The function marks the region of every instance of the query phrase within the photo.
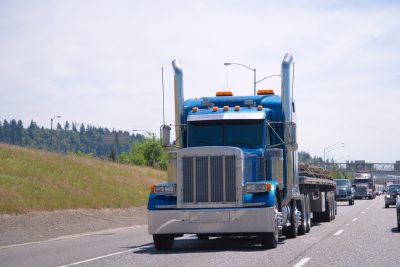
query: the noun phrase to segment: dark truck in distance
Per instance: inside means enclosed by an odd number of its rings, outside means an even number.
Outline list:
[[[350,181],[347,179],[334,179],[336,185],[335,200],[338,201],[348,201],[349,205],[354,205],[354,190],[351,185]]]
[[[396,200],[397,196],[400,192],[400,184],[391,184],[393,185],[389,185],[384,199],[385,199],[385,208],[388,208],[390,204],[391,205],[396,205]]]
[[[353,180],[355,192],[354,195],[355,199],[364,199],[362,198],[374,199],[375,197],[375,180],[373,176],[369,173],[368,172],[360,171],[361,172],[357,172],[354,174],[354,178]]]

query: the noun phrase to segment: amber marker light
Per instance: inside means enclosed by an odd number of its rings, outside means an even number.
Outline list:
[[[233,96],[233,95],[232,91],[218,91],[220,92],[216,92],[216,96]]]
[[[274,94],[274,93],[273,89],[261,89],[263,90],[259,90],[257,91],[257,95],[267,95]]]
[[[192,113],[193,111],[194,113],[198,111],[198,107],[193,107],[192,109]]]
[[[151,184],[150,187],[150,192],[153,193],[154,193],[155,189],[155,184]]]
[[[265,187],[266,185],[266,192],[270,192],[271,190],[271,184],[270,183],[266,183]]]
[[[239,111],[240,110],[240,106],[235,106],[234,109],[234,111]]]
[[[213,113],[214,112],[218,111],[219,108],[216,106],[212,108]]]
[[[257,108],[258,111],[261,111],[262,109],[262,105],[258,105]]]
[[[229,106],[224,106],[223,109],[223,111],[228,111],[229,110]]]

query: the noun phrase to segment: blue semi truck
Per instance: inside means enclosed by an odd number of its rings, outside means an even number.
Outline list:
[[[244,96],[234,96],[231,91],[217,92],[215,96],[183,100],[183,72],[179,60],[173,60],[175,100],[175,135],[174,150],[169,149],[168,181],[152,186],[148,204],[148,231],[153,237],[155,247],[159,250],[168,250],[173,247],[174,239],[185,234],[195,234],[200,239],[207,239],[211,236],[241,235],[258,237],[263,248],[276,248],[280,234],[292,239],[310,231],[311,221],[329,221],[335,218],[336,208],[334,198],[335,182],[316,173],[299,170],[297,155],[296,126],[296,112],[292,92],[291,76],[293,65],[293,57],[286,53],[281,66],[281,96],[274,94],[273,90],[259,90],[256,95]],[[166,147],[170,146],[170,127],[164,124],[161,128],[162,143]]]

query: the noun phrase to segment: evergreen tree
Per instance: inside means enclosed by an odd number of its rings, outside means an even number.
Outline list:
[[[23,144],[24,135],[24,131],[23,124],[21,120],[19,120],[16,126],[16,142],[17,144],[22,146]]]
[[[66,121],[64,126],[64,130],[67,130],[65,131],[69,130],[70,126],[69,122],[67,121]]]
[[[14,119],[10,121],[10,143],[14,145],[16,144],[17,136],[16,138],[17,123],[15,119]]]
[[[2,123],[0,120],[0,142],[3,142],[3,135],[4,137],[3,130]]]

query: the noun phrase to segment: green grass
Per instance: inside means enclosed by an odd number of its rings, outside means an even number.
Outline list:
[[[149,191],[149,185],[166,179],[166,173],[164,172],[145,167],[122,165],[100,160],[74,155],[62,155],[43,151],[0,144],[0,213],[12,213],[16,214],[34,211],[82,208],[121,208],[144,205],[146,204]]]

